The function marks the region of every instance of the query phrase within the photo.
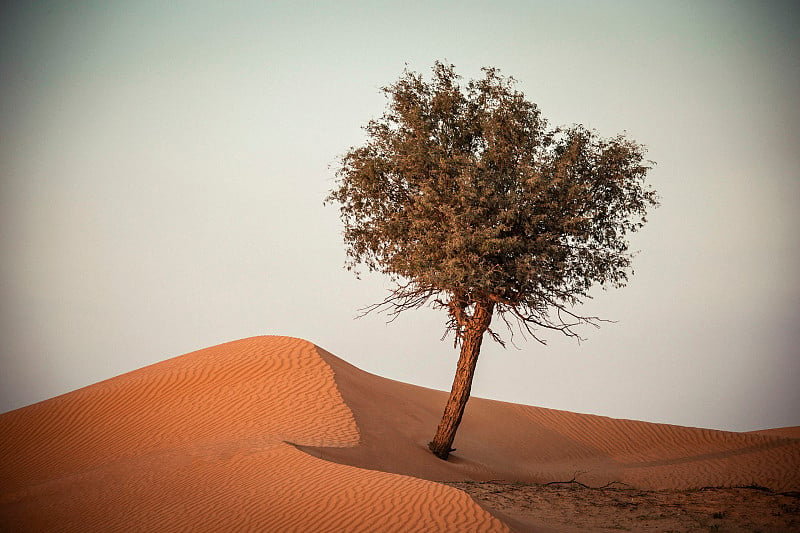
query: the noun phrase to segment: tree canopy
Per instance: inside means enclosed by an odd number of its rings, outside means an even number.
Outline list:
[[[537,105],[527,100],[512,78],[502,76],[496,68],[483,68],[483,77],[463,85],[453,66],[436,62],[431,81],[406,69],[397,82],[382,88],[389,104],[382,116],[366,124],[367,141],[344,154],[337,172],[337,185],[327,200],[339,202],[350,269],[362,264],[370,270],[388,274],[396,284],[394,292],[373,308],[384,307],[393,313],[430,304],[448,309],[448,329],[459,343],[477,302],[488,302],[510,327],[515,323],[541,342],[540,329],[553,329],[576,337],[575,325],[594,320],[575,313],[574,306],[585,301],[594,285],[621,287],[627,283],[632,257],[627,236],[643,226],[648,208],[657,206],[657,195],[644,181],[653,163],[645,160],[645,147],[621,135],[605,139],[581,125],[549,128]]]

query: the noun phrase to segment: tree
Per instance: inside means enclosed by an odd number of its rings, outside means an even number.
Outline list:
[[[644,181],[652,163],[644,160],[645,148],[621,134],[606,140],[581,125],[549,129],[537,106],[516,89],[515,79],[503,77],[496,68],[483,68],[483,77],[461,86],[453,65],[436,62],[431,82],[406,69],[396,82],[382,89],[389,102],[384,114],[366,125],[367,141],[361,146],[351,148],[341,159],[335,187],[326,200],[339,203],[350,271],[360,264],[389,276],[396,286],[385,300],[365,310],[385,309],[393,318],[402,311],[428,305],[448,311],[446,334],[452,331],[460,353],[452,389],[439,425],[429,447],[437,457],[447,460],[466,405],[484,333],[505,344],[491,326],[493,317],[499,316],[514,336],[514,328],[544,344],[541,330],[552,330],[580,339],[574,327],[583,324],[600,325],[597,317],[582,316],[570,309],[590,298],[589,291],[595,285],[620,287],[626,285],[632,257],[626,236],[643,226],[648,208],[657,206],[657,195]]]

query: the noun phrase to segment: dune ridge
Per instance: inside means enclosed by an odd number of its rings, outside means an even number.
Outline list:
[[[774,436],[795,439],[800,439],[800,426],[792,426],[788,427],[776,428],[771,429],[752,431],[748,434]]]
[[[502,480],[541,483],[574,479],[597,486],[616,481],[641,489],[677,489],[710,486],[758,485],[780,491],[800,491],[800,440],[786,437],[793,430],[735,433],[624,420],[471,398],[449,462],[436,459],[426,448],[448,394],[371,375],[305,340],[283,337],[253,337],[189,353],[0,416],[0,531],[216,531],[227,530],[292,531],[509,531],[509,526],[536,531],[496,511],[488,512],[464,492],[437,482]]]

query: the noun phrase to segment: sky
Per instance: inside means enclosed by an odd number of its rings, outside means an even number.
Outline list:
[[[582,344],[547,333],[548,346],[520,339],[506,349],[485,340],[473,388],[474,396],[607,416],[736,431],[800,425],[800,209],[800,9],[795,2],[593,1],[549,2],[209,2],[4,2],[0,27],[0,411],[8,411],[187,352],[258,334],[304,337],[370,373],[448,391],[458,357],[450,339],[441,341],[446,316],[435,310],[408,311],[389,325],[384,314],[355,319],[360,308],[383,299],[391,285],[380,274],[355,277],[344,269],[345,251],[337,207],[322,202],[334,185],[337,158],[366,139],[362,126],[382,113],[386,101],[379,88],[396,80],[405,67],[428,75],[435,60],[452,63],[465,80],[477,77],[485,65],[512,77],[553,126],[580,123],[608,138],[622,132],[646,146],[656,165],[648,177],[663,203],[633,240],[635,273],[626,288],[601,291],[579,311],[616,321],[583,331]]]

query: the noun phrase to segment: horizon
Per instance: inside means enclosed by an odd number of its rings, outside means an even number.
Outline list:
[[[551,4],[507,1],[489,7],[476,3],[308,6],[302,3],[212,5],[91,4],[6,5],[0,23],[0,73],[4,81],[0,111],[0,204],[1,296],[0,413],[16,409],[176,356],[242,338],[270,334],[304,338],[369,373],[430,388],[449,391],[457,358],[451,336],[440,343],[446,315],[429,309],[404,313],[387,326],[385,314],[353,320],[359,309],[383,299],[390,284],[380,275],[347,273],[337,207],[321,204],[333,184],[336,158],[365,140],[361,127],[384,111],[385,101],[378,88],[397,80],[405,66],[428,77],[436,59],[452,63],[465,82],[491,66],[512,77],[551,125],[582,123],[607,138],[623,131],[647,148],[656,165],[647,177],[662,200],[643,229],[631,237],[635,274],[625,288],[598,292],[580,311],[617,322],[582,330],[584,344],[547,334],[548,346],[516,337],[505,351],[485,338],[472,396],[609,417],[733,431],[800,426],[800,282],[800,243],[796,237],[800,191],[800,39],[796,34],[800,11],[794,3],[709,2],[705,4],[640,2]]]

